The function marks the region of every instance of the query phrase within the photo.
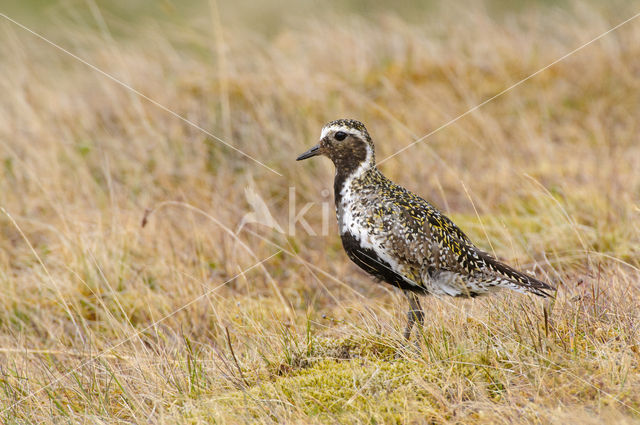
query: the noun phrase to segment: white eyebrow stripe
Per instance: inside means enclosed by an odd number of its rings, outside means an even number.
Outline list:
[[[337,132],[338,131],[342,131],[348,134],[361,134],[359,130],[342,125],[329,125],[331,126],[326,126],[322,128],[320,139],[323,139],[329,132],[333,131]]]

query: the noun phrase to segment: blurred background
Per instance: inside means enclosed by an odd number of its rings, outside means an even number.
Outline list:
[[[35,0],[17,1],[9,0],[4,2],[4,13],[34,22],[41,19],[51,19],[53,14],[72,15],[80,20],[84,19],[87,26],[92,26],[93,16],[87,8],[96,7],[107,20],[124,20],[128,22],[180,21],[188,20],[193,22],[203,17],[202,13],[208,13],[212,4],[219,8],[221,17],[229,24],[252,28],[258,32],[275,33],[281,31],[283,25],[291,25],[298,19],[349,14],[367,17],[392,14],[409,21],[418,23],[427,15],[447,6],[435,0],[404,0],[393,2],[379,0],[367,1],[360,0],[330,1],[319,1],[315,0],[254,2],[247,0],[242,0],[231,2],[216,2],[192,0],[181,2],[143,0],[132,2],[119,0],[113,1],[57,1]],[[496,14],[546,7],[567,9],[573,2],[542,0],[531,1],[517,0],[511,1],[499,0],[483,1],[483,7]],[[592,4],[605,6],[605,2],[600,2],[594,0]],[[616,9],[625,3],[618,1]],[[471,4],[478,2],[467,2],[467,6]]]

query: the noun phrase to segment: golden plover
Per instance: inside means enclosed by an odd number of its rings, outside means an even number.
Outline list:
[[[529,292],[544,297],[554,288],[548,284],[516,270],[477,248],[457,226],[427,201],[390,181],[376,168],[374,145],[364,125],[360,121],[343,119],[330,122],[322,128],[320,142],[296,159],[303,160],[320,154],[329,157],[337,168],[334,183],[335,203],[339,230],[344,249],[351,260],[374,277],[404,290],[410,305],[404,336],[409,339],[414,322],[422,325],[424,316],[417,294],[426,294],[471,297],[491,292],[504,287],[521,292]]]

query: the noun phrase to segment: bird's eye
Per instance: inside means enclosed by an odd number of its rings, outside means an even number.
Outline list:
[[[341,141],[343,141],[347,136],[347,134],[345,132],[339,131],[337,132],[336,132],[334,136],[336,140]]]

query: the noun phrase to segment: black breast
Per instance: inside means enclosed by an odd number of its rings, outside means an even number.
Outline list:
[[[342,244],[349,258],[357,265],[365,271],[380,280],[405,290],[424,293],[425,289],[407,282],[401,275],[395,272],[389,264],[378,256],[373,249],[362,247],[359,240],[352,233],[348,232],[341,234]]]

